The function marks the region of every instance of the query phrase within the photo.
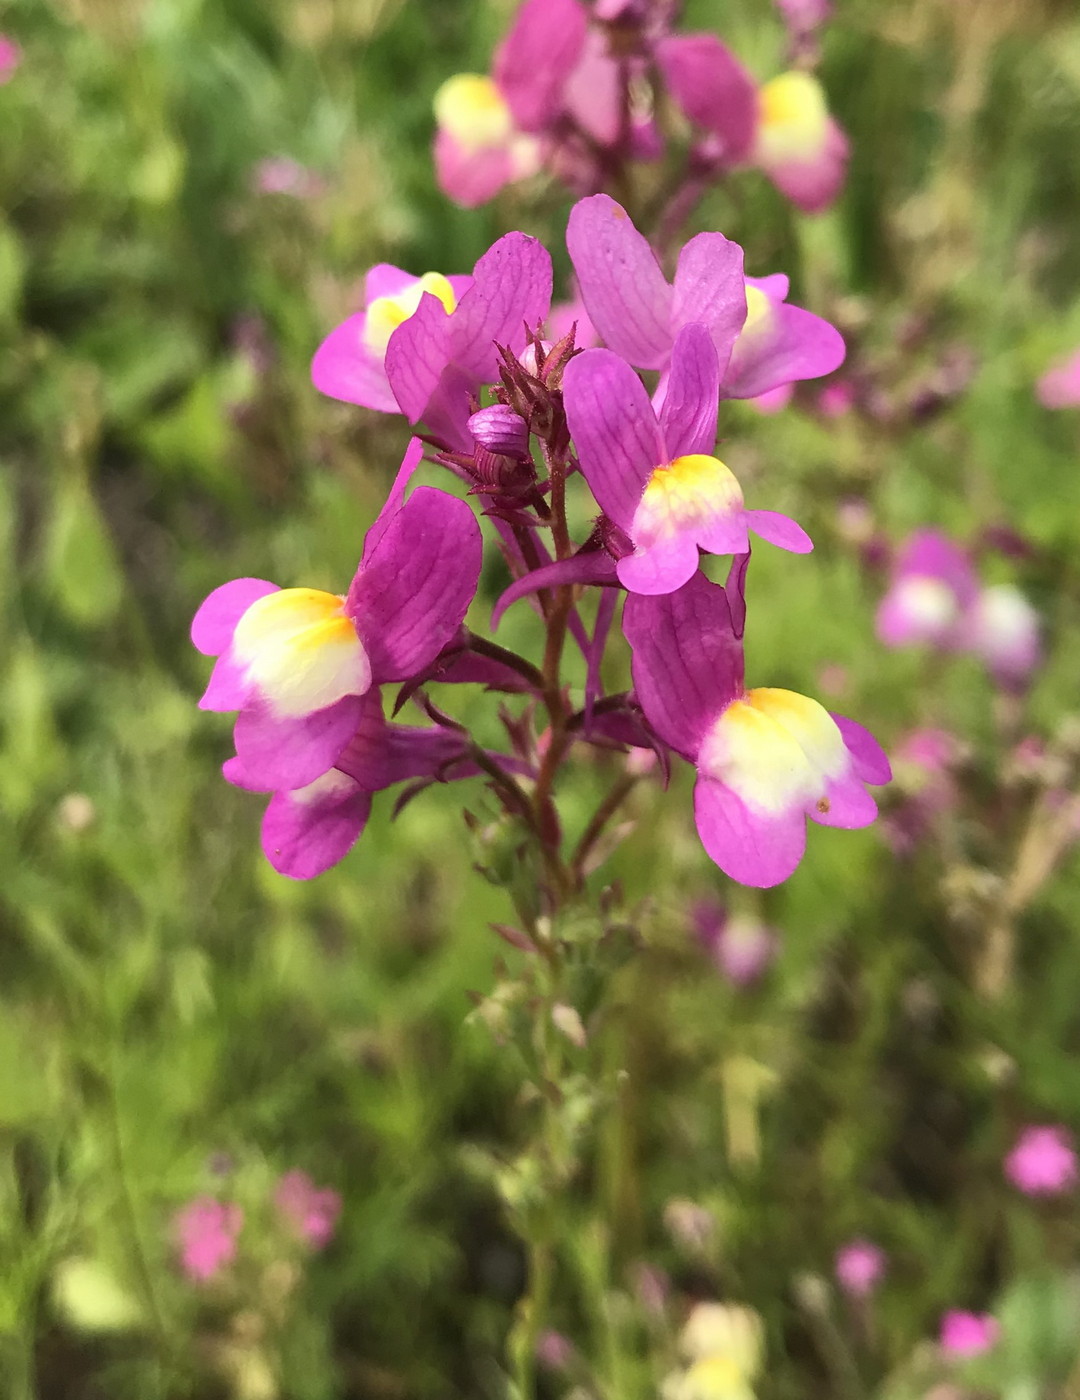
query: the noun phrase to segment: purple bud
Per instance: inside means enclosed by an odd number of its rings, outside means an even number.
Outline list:
[[[468,428],[475,441],[490,452],[499,455],[523,458],[528,456],[529,430],[526,421],[512,409],[504,405],[494,405],[475,412],[468,420]]]

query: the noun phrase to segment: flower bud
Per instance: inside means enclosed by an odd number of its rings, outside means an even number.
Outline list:
[[[527,457],[529,452],[529,429],[524,419],[512,409],[502,404],[498,404],[479,410],[468,419],[468,427],[473,439],[481,446],[494,454],[519,458]]]

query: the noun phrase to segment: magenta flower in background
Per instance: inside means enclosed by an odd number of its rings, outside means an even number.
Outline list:
[[[857,397],[855,386],[850,379],[836,379],[823,386],[818,393],[817,402],[818,412],[824,417],[830,419],[844,416],[853,408]]]
[[[781,74],[763,85],[758,94],[758,119],[752,160],[799,210],[811,214],[820,212],[833,203],[843,186],[850,152],[849,140],[829,113],[824,91],[816,78],[806,70],[798,69]]]
[[[967,647],[981,659],[996,682],[1006,689],[1022,689],[1041,660],[1040,629],[1039,615],[1020,591],[1011,584],[991,585],[981,590],[965,617],[964,638]]]
[[[1054,410],[1080,407],[1080,348],[1050,367],[1037,382],[1036,389],[1037,398],[1043,407]]]
[[[201,1196],[191,1202],[176,1214],[174,1221],[174,1233],[179,1247],[181,1268],[195,1282],[208,1281],[235,1258],[238,1236],[243,1224],[243,1212],[238,1204],[224,1203],[210,1196]]]
[[[893,564],[889,588],[878,609],[876,621],[877,636],[890,648],[924,643],[941,649],[961,649],[963,642],[962,620],[965,612],[976,600],[978,585],[967,553],[941,533],[933,530],[917,530],[911,534]]]
[[[863,1238],[857,1238],[842,1247],[836,1254],[834,1265],[835,1275],[842,1289],[851,1297],[861,1299],[870,1296],[880,1282],[886,1270],[886,1255],[879,1246]]]
[[[705,850],[727,875],[741,883],[761,887],[777,885],[795,870],[805,850],[807,816],[823,825],[852,828],[870,825],[878,810],[865,785],[889,782],[891,771],[886,755],[867,730],[847,718],[831,715],[814,700],[782,689],[744,689],[741,634],[745,608],[741,567],[735,567],[727,591],[698,573],[677,592],[655,598],[631,594],[625,605],[623,627],[633,652],[632,671],[636,695],[647,719],[663,741],[696,766],[695,821]]]
[[[289,157],[272,157],[259,162],[254,169],[252,182],[257,194],[283,194],[299,199],[314,198],[325,191],[325,182],[315,173]]]
[[[333,1236],[342,1208],[341,1194],[331,1188],[317,1188],[309,1175],[301,1170],[295,1169],[283,1174],[274,1192],[274,1203],[294,1233],[314,1249],[324,1248]]]
[[[9,36],[0,34],[0,86],[9,81],[21,64],[22,60],[22,50],[18,43]]]
[[[718,170],[730,169],[747,161],[752,153],[756,134],[758,101],[757,86],[752,76],[715,35],[702,33],[661,37],[655,47],[656,60],[669,92],[689,121],[710,135],[708,151]]]
[[[680,251],[673,285],[668,283],[647,240],[637,231],[623,207],[604,194],[580,200],[571,211],[566,241],[576,273],[580,296],[606,346],[637,369],[667,369],[679,331],[692,322],[706,327],[717,353],[724,397],[755,397],[783,384],[831,373],[844,359],[844,342],[835,328],[807,311],[787,305],[788,279],[780,275],[751,280],[744,277],[742,248],[715,232],[698,233]]]
[[[700,902],[692,909],[692,921],[699,940],[722,974],[736,987],[746,987],[759,979],[774,959],[779,949],[780,941],[778,933],[757,919],[743,914],[730,914],[720,906],[710,902]]]
[[[420,487],[402,504],[405,485],[422,454],[421,443],[413,438],[388,501],[369,532],[356,574],[345,596],[304,588],[283,589],[262,579],[239,579],[218,588],[202,604],[192,624],[192,639],[199,651],[218,658],[200,706],[215,711],[239,710],[234,733],[238,763],[232,776],[251,788],[272,791],[303,789],[330,770],[355,731],[363,709],[362,698],[373,685],[408,679],[425,669],[456,634],[477,586],[481,562],[480,530],[467,503],[431,487]]]
[[[793,34],[808,34],[821,27],[830,17],[832,10],[832,0],[776,0],[777,6],[785,23]]]
[[[782,385],[746,400],[749,405],[763,415],[770,416],[784,410],[790,403],[794,394],[794,384]]]
[[[682,586],[698,569],[698,549],[717,554],[745,554],[749,529],[784,549],[803,554],[813,548],[808,536],[792,519],[773,511],[747,511],[739,484],[729,468],[710,454],[716,439],[719,371],[713,342],[704,326],[692,323],[682,328],[675,342],[667,391],[658,419],[643,384],[627,363],[609,349],[591,349],[572,359],[564,372],[563,389],[567,420],[585,478],[606,516],[626,535],[627,549],[614,568],[620,583],[634,593],[668,593]]]
[[[957,1310],[953,1310],[946,1313],[942,1319],[939,1339],[942,1352],[955,1359],[969,1359],[985,1354],[995,1346],[1000,1336],[1000,1324],[993,1316]]]
[[[1060,1124],[1025,1127],[1005,1160],[1004,1171],[1009,1181],[1027,1195],[1057,1195],[1073,1188],[1077,1181],[1077,1159],[1070,1134]]]

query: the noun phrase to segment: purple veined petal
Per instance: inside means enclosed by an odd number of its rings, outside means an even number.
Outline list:
[[[725,785],[699,774],[694,791],[695,823],[706,853],[729,877],[744,885],[769,889],[785,881],[796,869],[805,851],[806,837],[805,815],[797,808],[769,815],[754,811]]]
[[[387,723],[383,717],[381,697],[371,691],[352,739],[339,756],[336,766],[366,790],[374,792],[411,779],[433,776],[466,752],[468,742],[459,731]]]
[[[345,612],[353,620],[371,665],[374,682],[405,680],[429,664],[457,633],[477,588],[482,552],[480,529],[467,503],[433,487],[418,487],[386,526],[379,541],[358,569],[347,596]]]
[[[791,518],[779,512],[764,510],[745,511],[745,519],[747,527],[761,538],[781,549],[798,554],[810,553],[813,549],[812,540],[801,526]]]
[[[311,366],[311,378],[316,389],[329,397],[382,412],[397,413],[401,411],[390,385],[382,358],[373,354],[364,343],[366,312],[360,312],[350,317],[331,332],[316,351]]]
[[[563,375],[563,396],[568,423],[583,473],[600,507],[621,528],[628,529],[652,470],[665,461],[665,449],[647,391],[630,366],[611,350],[592,349],[572,358]]]
[[[716,442],[720,373],[716,351],[708,330],[700,323],[689,323],[680,330],[675,340],[659,417],[665,452],[664,461],[691,454],[712,454]]]
[[[275,718],[267,705],[258,700],[239,711],[234,733],[236,752],[247,781],[254,789],[268,791],[289,791],[306,786],[330,770],[354,731],[361,711],[362,696],[348,695],[324,709],[298,718]]]
[[[708,330],[715,345],[722,375],[726,370],[733,347],[746,320],[747,308],[742,247],[715,232],[705,232],[693,237],[680,252],[675,276],[671,324],[675,330],[691,322],[702,323]]]
[[[872,824],[878,814],[877,804],[857,776],[851,773],[826,783],[825,797],[829,807],[823,811],[821,804],[812,804],[808,809],[809,817],[820,825],[843,829],[858,829]]]
[[[578,62],[588,27],[587,15],[579,0],[526,0],[519,10],[510,29],[494,55],[493,77],[510,110],[517,128],[528,133],[541,133],[559,113],[566,79]]]
[[[213,712],[225,712],[238,711],[246,704],[252,689],[244,671],[233,658],[231,649],[227,649],[216,662],[205,691],[199,702],[198,708]]]
[[[625,210],[607,195],[599,194],[580,200],[571,210],[567,232],[567,245],[577,278],[581,298],[592,322],[611,350],[639,368],[662,369],[667,365],[673,340],[672,311],[674,295],[647,240],[637,231]]]
[[[550,306],[553,274],[550,254],[537,239],[516,231],[504,235],[478,260],[473,273],[473,284],[450,319],[451,360],[464,372],[480,383],[495,379],[500,361],[494,347],[496,342],[519,354],[526,344],[526,327],[537,327],[546,317]]]
[[[604,551],[599,550],[586,553],[580,553],[566,560],[550,562],[514,581],[497,600],[491,619],[492,631],[496,630],[505,611],[516,601],[544,589],[566,584],[594,584],[613,583],[615,579],[616,562]],[[590,647],[586,641],[586,655]]]
[[[623,629],[633,653],[632,669],[635,691],[646,718],[664,742],[693,761],[710,726],[727,705],[742,692],[743,648],[735,635],[725,590],[698,573],[677,592],[659,596],[628,595],[623,612]]]
[[[417,280],[414,275],[391,264],[379,263],[370,268],[364,279],[364,306],[368,306],[376,299],[387,296],[394,296],[403,291]]]
[[[425,292],[421,297],[417,311],[394,330],[387,347],[385,361],[386,374],[397,403],[412,424],[421,419],[450,359],[450,319],[442,303],[431,293]]]
[[[793,382],[821,377],[831,373],[844,362],[846,347],[842,336],[829,322],[797,306],[774,302],[772,308],[775,324],[774,333],[761,342],[751,338],[744,353],[737,343],[724,378],[723,391],[725,398],[752,398]]]
[[[746,607],[745,592],[747,575],[752,553],[748,547],[747,552],[735,556],[732,560],[724,587],[731,615],[733,628],[736,637],[742,639],[745,629]]]
[[[698,545],[688,532],[681,531],[619,560],[616,569],[619,581],[630,593],[648,596],[670,594],[683,587],[697,571],[699,559]]]
[[[852,758],[853,772],[863,782],[880,785],[890,782],[892,778],[891,764],[884,750],[868,729],[847,717],[832,713],[831,716],[839,729],[845,744]]]
[[[748,526],[751,512],[742,510],[725,515],[721,515],[703,527],[699,526],[696,532],[696,540],[702,550],[710,554],[741,556],[749,550]]]
[[[723,162],[729,166],[741,163],[748,158],[754,143],[757,115],[757,87],[751,75],[716,37],[709,33],[663,37],[656,46],[656,56],[666,84],[679,107],[692,122],[717,136],[723,144]]]
[[[403,505],[407,486],[423,457],[424,446],[420,438],[414,437],[409,441],[402,461],[386,501],[369,530],[364,542],[362,559],[366,560],[376,548],[389,525]]]
[[[475,446],[468,428],[468,422],[472,409],[475,383],[455,365],[448,365],[444,370],[427,405],[424,417],[427,428],[453,451],[471,454]]]
[[[362,834],[371,811],[372,795],[362,789],[343,773],[333,770],[300,791],[277,791],[269,802],[262,822],[261,837],[264,854],[277,873],[296,879],[309,879],[321,874],[342,860]]]
[[[613,146],[619,141],[623,120],[623,79],[619,61],[611,56],[607,36],[595,27],[588,32],[577,64],[565,81],[564,98],[566,109],[580,128],[600,146]]]
[[[507,146],[495,146],[472,149],[460,144],[448,130],[438,129],[434,138],[433,157],[438,186],[447,197],[462,208],[472,209],[488,202],[517,177],[517,171],[511,148]]]
[[[279,590],[277,585],[265,580],[245,577],[223,584],[211,592],[197,610],[191,625],[191,639],[195,647],[204,655],[219,656],[230,646],[237,623],[253,602],[259,598]]]

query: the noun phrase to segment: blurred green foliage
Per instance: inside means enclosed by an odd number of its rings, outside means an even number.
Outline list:
[[[194,708],[206,667],[186,643],[187,622],[206,591],[239,574],[342,588],[406,440],[401,424],[318,398],[306,369],[319,337],[356,304],[358,278],[373,261],[462,271],[508,226],[544,234],[557,254],[568,201],[556,190],[513,191],[488,210],[458,211],[435,191],[428,158],[431,93],[451,71],[484,68],[513,6],[445,0],[7,0],[0,25],[24,46],[24,65],[0,93],[0,842],[0,1394],[15,1400],[504,1396],[503,1350],[524,1267],[500,1201],[534,1188],[520,1178],[521,1067],[498,1033],[520,959],[487,926],[510,916],[505,895],[469,869],[480,853],[459,815],[463,799],[483,825],[499,815],[480,788],[431,792],[391,823],[388,800],[344,866],[303,887],[274,876],[257,851],[258,802],[221,782],[227,726]],[[1080,505],[1076,417],[1039,410],[1031,386],[1050,358],[1080,342],[1080,22],[1070,7],[1028,0],[838,0],[823,76],[856,153],[843,202],[820,220],[800,220],[753,174],[710,196],[697,218],[746,244],[750,271],[791,270],[801,302],[842,321],[861,365],[896,411],[827,421],[798,407],[771,419],[735,404],[721,427],[741,479],[805,521],[820,545],[808,562],[762,551],[753,575],[750,674],[815,694],[828,667],[837,704],[892,741],[917,722],[947,725],[968,744],[970,801],[943,845],[897,862],[877,833],[812,832],[809,858],[788,886],[745,904],[784,932],[783,957],[759,989],[739,995],[721,981],[689,935],[688,899],[727,895],[692,833],[686,779],[635,796],[636,828],[598,880],[622,886],[604,997],[584,957],[575,1002],[591,1033],[580,1059],[581,1115],[604,1123],[561,1215],[559,1250],[580,1284],[555,1298],[553,1316],[620,1400],[655,1394],[673,1359],[673,1328],[690,1298],[724,1295],[758,1308],[769,1327],[763,1397],[924,1395],[942,1376],[927,1339],[947,1306],[995,1307],[1008,1336],[1000,1358],[952,1378],[1015,1399],[1076,1389],[1078,1224],[1072,1205],[1037,1208],[1005,1187],[999,1162],[1023,1121],[1080,1122],[1080,874],[1068,864],[1021,915],[1014,975],[993,1001],[975,990],[986,906],[964,892],[1007,877],[1030,796],[1003,781],[1006,740],[1031,732],[1052,744],[1077,710]],[[967,662],[936,669],[873,642],[877,582],[837,523],[838,502],[862,497],[888,537],[931,522],[969,538],[1006,523],[1030,542],[1027,556],[995,567],[1024,586],[1044,617],[1049,658],[1022,718],[1000,716],[987,680]],[[200,1291],[178,1273],[172,1215],[204,1191],[240,1201],[246,1212],[243,1260],[227,1283]],[[345,1198],[340,1230],[326,1253],[304,1259],[282,1239],[266,1205],[276,1176],[298,1165]],[[719,30],[763,78],[779,63],[781,33],[766,0],[699,1],[687,23]],[[871,1326],[822,1285],[837,1246],[857,1233],[880,1241],[891,1265]],[[968,390],[922,421],[904,407],[958,345],[977,366]],[[322,181],[310,198],[257,192],[259,161],[293,158]],[[668,1269],[674,1289],[665,1322],[650,1314],[633,1282],[643,1262]],[[568,826],[584,826],[599,778],[584,765],[562,796]],[[671,1203],[691,1200],[714,1222],[700,1248],[671,1230]],[[505,630],[525,643],[533,620],[511,614]]]

